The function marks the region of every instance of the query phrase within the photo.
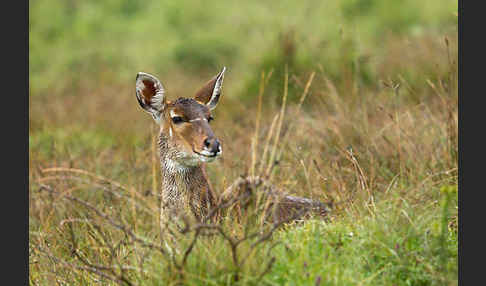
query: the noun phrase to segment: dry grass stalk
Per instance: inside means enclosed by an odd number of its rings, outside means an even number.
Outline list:
[[[279,114],[276,114],[273,119],[265,141],[264,150],[260,161],[260,165],[258,173],[262,173],[265,168],[266,162],[266,157],[270,143],[271,138],[272,138],[275,127],[276,122],[279,117]]]
[[[262,100],[263,95],[265,86],[265,75],[263,71],[262,70],[258,99],[257,116],[255,129],[255,133],[252,139],[252,160],[251,164],[250,171],[251,176],[255,176],[255,168],[257,152],[258,141],[259,133],[260,122],[261,118]]]
[[[309,78],[306,84],[303,92],[299,100],[299,102],[296,111],[295,117],[300,118],[302,105],[308,93],[313,80],[315,75],[315,71],[313,71],[309,77]],[[286,132],[282,141],[282,147],[279,152],[277,156],[277,160],[281,160],[280,159],[288,141],[290,134],[292,134],[293,129],[295,126],[295,121],[291,121],[289,125],[287,132]]]
[[[286,65],[285,68],[284,92],[283,97],[282,104],[280,112],[278,125],[277,130],[275,137],[273,148],[270,156],[269,159],[267,168],[265,172],[265,176],[268,177],[274,165],[274,160],[277,148],[279,142],[281,129],[284,117],[287,98],[288,92],[288,65]]]

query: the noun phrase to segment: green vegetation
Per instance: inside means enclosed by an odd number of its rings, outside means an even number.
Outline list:
[[[248,1],[58,1],[37,0],[29,2],[29,179],[29,261],[31,285],[114,285],[118,284],[151,285],[382,285],[457,285],[457,170],[457,40],[457,2],[440,0]],[[228,240],[218,234],[197,239],[183,264],[184,252],[192,243],[195,232],[180,235],[169,247],[173,254],[168,256],[139,242],[101,217],[94,209],[110,216],[145,240],[155,243],[165,242],[158,229],[158,191],[160,180],[157,155],[154,148],[155,123],[136,103],[134,92],[135,75],[139,70],[156,74],[166,87],[170,98],[189,97],[224,65],[228,67],[221,101],[214,113],[213,131],[220,137],[224,150],[223,158],[206,167],[215,192],[222,193],[239,175],[250,173],[254,154],[256,174],[273,164],[268,181],[292,194],[333,202],[334,207],[328,221],[314,220],[282,226],[263,242],[258,235],[240,243],[234,253]],[[230,216],[220,228],[235,240],[260,230],[250,211],[241,222]],[[287,74],[288,98],[280,133],[270,132],[273,118],[280,112]],[[263,105],[255,149],[251,149],[258,116],[258,98],[263,74],[264,78]],[[262,156],[269,133],[268,146],[276,148],[275,161]],[[308,91],[301,107],[299,103],[307,85]],[[107,267],[95,271],[86,265]]]

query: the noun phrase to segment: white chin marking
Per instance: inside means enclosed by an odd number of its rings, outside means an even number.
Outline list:
[[[220,157],[222,153],[221,149],[220,148],[214,157],[213,153],[208,152],[204,151],[201,151],[200,154],[197,154],[201,162],[211,162],[215,160],[216,158]]]
[[[216,158],[216,156],[212,157],[208,157],[200,155],[197,156],[199,156],[199,160],[202,162],[211,162],[215,160]]]
[[[201,154],[193,153],[190,155],[186,154],[188,153],[180,154],[184,156],[180,156],[177,160],[178,164],[182,166],[192,167],[200,165],[202,163],[209,163],[215,160],[219,157],[221,156],[221,152],[218,152],[216,155],[211,157],[202,155]]]

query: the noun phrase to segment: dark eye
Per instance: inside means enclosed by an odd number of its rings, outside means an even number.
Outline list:
[[[215,119],[211,116],[208,118],[208,122],[210,122]]]
[[[177,117],[172,117],[172,119],[173,123],[177,124],[182,122],[184,121],[182,117],[176,116]]]

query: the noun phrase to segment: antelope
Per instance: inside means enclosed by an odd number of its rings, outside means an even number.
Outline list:
[[[168,101],[164,87],[159,79],[153,75],[139,71],[136,77],[136,97],[140,106],[151,115],[160,128],[158,142],[162,180],[160,224],[167,222],[170,215],[181,211],[192,213],[199,222],[216,206],[217,198],[211,187],[206,175],[205,164],[213,161],[222,155],[222,144],[211,129],[210,123],[213,119],[211,113],[216,107],[221,97],[222,87],[226,66],[221,71],[198,90],[192,98],[179,97],[176,101]],[[305,207],[324,216],[327,212],[327,207],[322,203],[308,199],[289,196],[284,196],[278,201],[279,207],[278,216],[284,216],[288,209]],[[245,184],[246,190],[262,183],[260,178],[249,178],[234,184],[232,189],[235,190]],[[277,194],[272,188],[267,188],[268,194]]]

